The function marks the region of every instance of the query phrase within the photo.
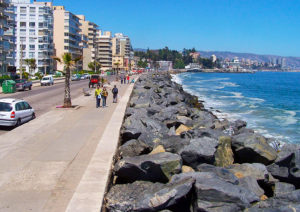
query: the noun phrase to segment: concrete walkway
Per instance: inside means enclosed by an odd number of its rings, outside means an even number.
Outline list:
[[[79,110],[69,109],[55,109],[32,121],[0,137],[0,211],[10,212],[43,211],[51,212],[70,211],[100,211],[103,197],[108,180],[113,157],[117,148],[119,133],[127,103],[134,85],[118,85],[121,98],[118,104],[113,104],[111,91],[109,91],[108,107],[95,109],[95,97],[81,97],[73,100],[73,104],[80,105]]]

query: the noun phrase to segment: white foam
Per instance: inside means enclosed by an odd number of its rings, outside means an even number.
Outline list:
[[[221,84],[222,84],[226,87],[238,87],[240,86],[235,83],[229,82],[221,82]]]
[[[175,74],[171,74],[172,80],[173,81],[181,85],[182,85],[182,80],[179,76]]]

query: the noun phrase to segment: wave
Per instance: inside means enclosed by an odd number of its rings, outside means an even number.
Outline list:
[[[235,83],[229,82],[222,82],[220,83],[226,87],[238,87],[240,86]]]

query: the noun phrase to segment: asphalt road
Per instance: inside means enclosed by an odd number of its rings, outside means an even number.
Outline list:
[[[25,90],[27,91],[22,91],[12,94],[0,94],[0,98],[10,98],[23,99],[27,101],[35,110],[36,116],[38,117],[54,108],[55,107],[63,104],[64,90],[64,83],[62,82],[52,85],[54,86],[33,87],[31,91]],[[83,88],[88,88],[89,80],[82,80],[78,81],[71,81],[71,95],[73,99],[83,94]],[[9,127],[0,127],[0,135],[5,133],[14,129],[15,128]]]

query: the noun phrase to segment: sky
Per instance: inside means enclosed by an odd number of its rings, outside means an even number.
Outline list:
[[[267,54],[285,56],[300,56],[300,0],[74,0],[54,0],[54,5],[64,5],[66,9],[75,14],[84,14],[88,20],[94,22],[99,25],[102,30],[115,33],[120,32],[130,37],[133,48],[144,48],[157,49],[167,46],[171,49],[181,50],[184,48],[196,48],[197,50],[214,51],[227,51],[247,53]]]

